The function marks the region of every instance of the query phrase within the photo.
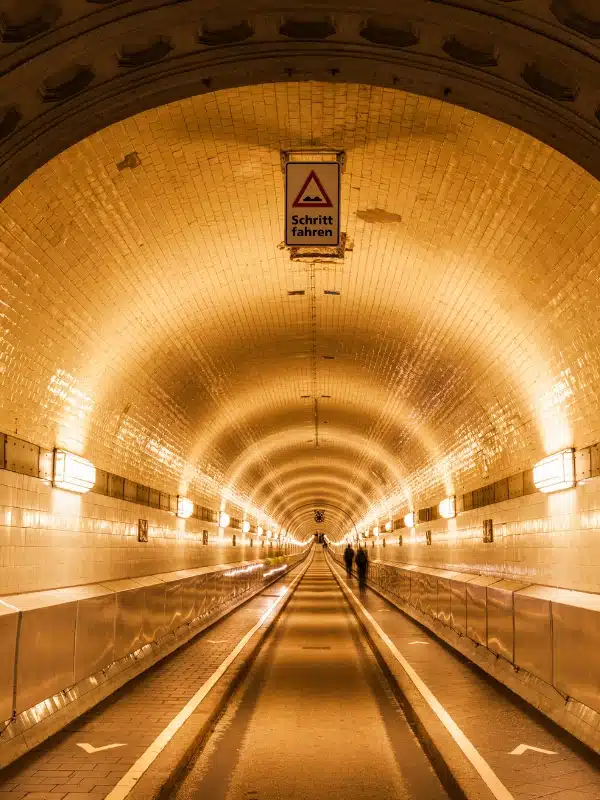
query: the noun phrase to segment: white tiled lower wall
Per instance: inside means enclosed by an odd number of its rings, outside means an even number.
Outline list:
[[[379,559],[432,567],[484,573],[521,579],[527,582],[600,593],[600,478],[595,478],[572,490],[549,495],[538,493],[462,513],[454,520],[423,523],[412,532],[408,529],[386,534],[386,547],[379,545],[372,548],[372,555]],[[495,541],[489,545],[483,542],[483,519],[493,519]],[[425,532],[432,530],[432,546],[426,545]],[[403,546],[398,546],[398,534],[403,534]],[[371,555],[371,541],[367,544]]]
[[[40,480],[0,469],[0,596],[12,593],[33,591],[224,563],[257,558],[265,555],[266,549],[255,543],[254,547],[231,546],[231,535],[236,532],[239,543],[242,538],[240,531],[227,530],[223,541],[219,541],[217,525],[197,520],[182,520],[167,512],[95,494],[77,495],[52,489]],[[149,519],[149,540],[146,544],[137,542],[137,524],[139,518]],[[203,547],[201,533],[205,529],[209,531],[209,545]]]

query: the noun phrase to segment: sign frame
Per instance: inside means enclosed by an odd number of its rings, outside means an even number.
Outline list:
[[[342,166],[339,160],[323,161],[299,161],[287,160],[285,164],[285,198],[284,221],[284,239],[286,247],[303,248],[309,248],[317,246],[321,248],[336,248],[340,246],[342,234],[340,229],[341,225],[341,180]],[[289,167],[294,168],[300,166],[315,169],[324,165],[337,168],[337,194],[335,198],[329,198],[333,205],[333,209],[336,220],[335,230],[337,235],[332,241],[325,242],[324,237],[312,238],[305,243],[297,240],[290,241],[288,237],[288,219],[291,214],[292,207],[290,203],[289,190]],[[319,208],[327,208],[327,206],[314,206],[308,205],[304,207],[317,211]]]

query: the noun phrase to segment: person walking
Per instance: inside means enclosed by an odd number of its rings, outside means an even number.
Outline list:
[[[348,542],[347,546],[344,552],[344,560],[346,567],[347,577],[350,578],[352,574],[352,567],[354,559],[355,553],[350,542]]]
[[[358,572],[360,590],[364,590],[366,588],[366,584],[369,560],[366,549],[359,546],[358,552],[356,555],[356,564]]]

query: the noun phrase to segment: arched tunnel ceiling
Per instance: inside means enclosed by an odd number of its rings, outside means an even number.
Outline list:
[[[599,337],[595,282],[600,278],[598,182],[566,157],[512,127],[441,101],[364,84],[287,83],[226,90],[178,101],[120,122],[71,147],[33,174],[0,207],[2,294],[0,429],[46,446],[62,445],[81,452],[101,467],[167,490],[187,492],[214,505],[226,498],[283,517],[314,499],[343,509],[327,516],[359,520],[371,509],[383,515],[515,472],[558,447],[597,441]],[[281,149],[339,148],[348,154],[342,181],[342,226],[352,246],[342,263],[294,263],[281,244],[283,195]],[[315,427],[315,399],[318,405],[318,448]]]

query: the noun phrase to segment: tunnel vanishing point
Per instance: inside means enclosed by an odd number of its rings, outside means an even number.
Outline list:
[[[213,800],[442,800],[589,800],[600,797],[600,3],[596,0],[374,0],[370,4],[163,0],[0,0],[0,800],[118,800],[201,797]]]

